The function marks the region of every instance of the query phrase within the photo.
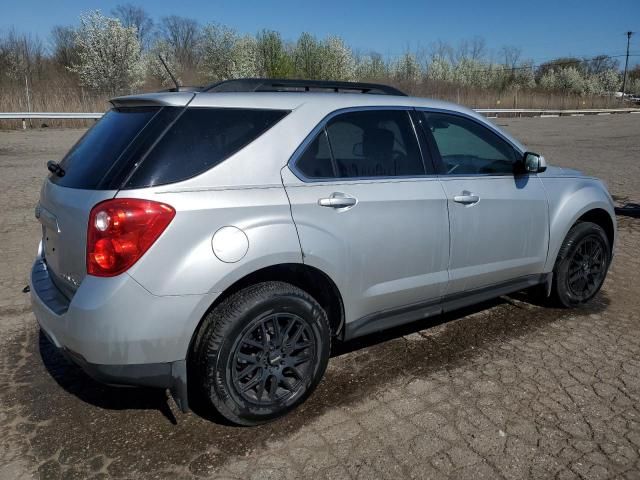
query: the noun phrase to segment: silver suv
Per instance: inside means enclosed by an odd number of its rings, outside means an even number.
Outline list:
[[[36,211],[44,233],[31,275],[33,309],[43,332],[70,360],[104,383],[169,388],[183,411],[196,394],[230,421],[249,426],[277,418],[303,402],[319,383],[328,363],[332,341],[343,341],[534,286],[566,308],[588,301],[599,291],[611,262],[616,230],[613,202],[602,182],[568,169],[547,167],[544,159],[473,111],[450,103],[409,97],[390,87],[371,84],[250,79],[225,82],[206,88],[129,96],[112,99],[113,108],[87,132],[59,163],[51,161]]]

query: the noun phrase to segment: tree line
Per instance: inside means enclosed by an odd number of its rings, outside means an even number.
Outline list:
[[[523,57],[520,48],[507,46],[490,56],[484,40],[478,37],[462,41],[455,47],[440,41],[417,51],[408,51],[391,60],[376,52],[354,51],[339,35],[320,39],[309,33],[303,33],[294,41],[284,40],[278,31],[263,30],[254,35],[244,35],[227,26],[215,23],[201,24],[196,20],[179,16],[167,16],[156,21],[143,9],[131,3],[115,7],[107,16],[98,10],[82,14],[77,25],[53,27],[47,45],[38,37],[12,29],[0,36],[0,85],[56,80],[70,86],[78,85],[93,91],[113,94],[171,85],[171,80],[158,57],[163,58],[182,84],[200,84],[241,77],[258,77],[374,81],[405,85],[441,84],[501,91],[516,89],[584,95],[600,95],[618,91],[623,83],[618,60],[604,55],[593,58],[559,58],[537,65]],[[630,72],[627,83],[629,92],[640,94],[640,65]]]

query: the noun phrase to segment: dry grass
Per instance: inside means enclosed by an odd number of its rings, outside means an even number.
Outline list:
[[[414,95],[447,100],[474,108],[534,108],[555,109],[612,108],[620,106],[620,102],[614,98],[602,96],[585,97],[544,92],[507,90],[502,92],[429,83],[394,84],[406,92]],[[52,85],[45,82],[30,86],[31,111],[44,112],[104,112],[108,107],[109,94],[92,92],[74,85],[61,83]],[[24,85],[0,85],[0,112],[24,112],[29,110]],[[54,127],[78,127],[90,125],[93,121],[75,120],[33,120],[28,126],[35,127],[47,126]],[[21,128],[23,123],[19,120],[2,120],[0,127],[5,129]]]

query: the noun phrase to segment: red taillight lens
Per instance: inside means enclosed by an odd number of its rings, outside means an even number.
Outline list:
[[[175,211],[171,206],[161,203],[148,200],[134,199],[115,199],[102,202],[93,207],[90,214],[87,237],[87,274],[105,277],[118,275],[132,266],[147,251],[169,224],[175,216]]]

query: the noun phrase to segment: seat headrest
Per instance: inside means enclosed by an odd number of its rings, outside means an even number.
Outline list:
[[[394,135],[392,131],[380,128],[371,128],[365,130],[363,134],[363,154],[367,157],[378,157],[391,155],[393,151]]]

